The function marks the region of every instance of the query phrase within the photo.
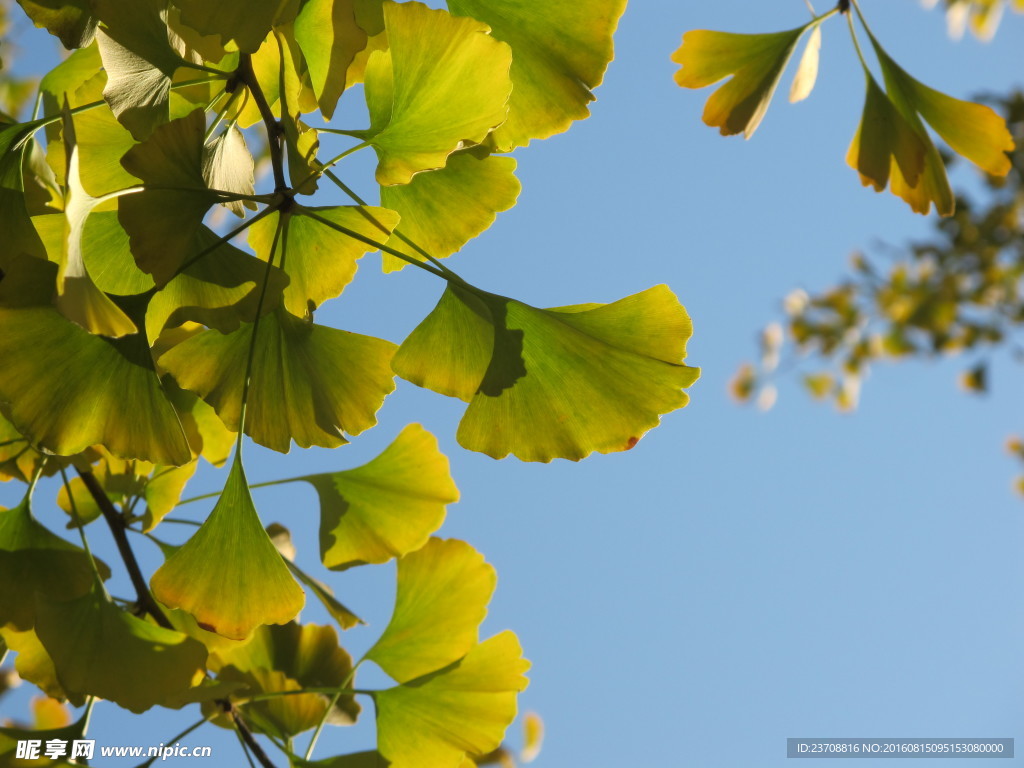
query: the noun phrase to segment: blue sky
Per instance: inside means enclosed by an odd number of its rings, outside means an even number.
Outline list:
[[[669,415],[629,453],[547,465],[500,462],[464,451],[453,440],[462,404],[401,383],[380,414],[380,426],[337,451],[246,452],[252,482],[359,465],[379,452],[407,422],[420,421],[439,437],[463,494],[440,533],[469,540],[499,569],[499,584],[484,633],[514,628],[534,665],[521,707],[541,713],[548,728],[539,766],[783,766],[787,737],[1024,737],[1024,618],[1020,607],[1024,586],[1024,504],[1010,489],[1016,468],[1002,450],[1007,435],[1024,429],[1017,396],[1024,377],[1008,357],[995,359],[993,392],[983,398],[967,398],[954,383],[967,360],[877,367],[865,384],[860,410],[850,416],[808,400],[795,378],[780,378],[780,402],[767,414],[734,405],[725,388],[739,363],[754,356],[757,331],[780,314],[780,299],[793,288],[822,289],[844,275],[849,254],[878,240],[898,244],[927,233],[933,221],[914,215],[894,196],[865,190],[843,160],[863,104],[863,80],[841,18],[826,23],[819,84],[808,102],[789,106],[783,88],[753,140],[725,139],[699,121],[708,92],[681,91],[673,82],[669,56],[689,28],[765,33],[802,25],[808,12],[800,0],[777,3],[634,0],[619,27],[614,61],[588,120],[516,154],[524,190],[517,206],[449,263],[479,286],[540,306],[613,300],[662,282],[671,286],[694,318],[688,362],[704,370],[686,409]],[[958,97],[1020,85],[1024,64],[1024,17],[1009,16],[992,44],[948,40],[943,16],[908,0],[861,3],[881,43],[914,77]],[[372,625],[342,638],[355,655],[367,648],[389,618],[394,583],[390,567],[327,575],[316,567],[316,499],[302,486],[255,492],[262,518],[291,527],[302,558]],[[415,269],[384,277],[370,256],[344,297],[317,314],[320,322],[400,341],[434,305],[442,287]],[[150,712],[141,721],[101,703],[91,732],[101,744],[158,743],[197,718],[191,713]],[[372,727],[333,731],[316,751],[320,757],[370,746]],[[240,764],[231,735],[202,732],[189,743],[215,743],[226,766]],[[363,152],[342,168],[345,179],[370,179],[373,157]],[[226,473],[207,469],[189,487],[196,493],[219,490]],[[333,124],[362,128],[356,93]],[[5,716],[24,711],[28,686],[2,701]],[[91,538],[110,562],[117,558],[98,527]],[[140,545],[150,571],[157,565],[156,550]],[[16,489],[0,487],[0,501],[15,503]],[[40,503],[40,517],[55,522],[62,516]],[[953,185],[973,183],[965,168]],[[325,621],[310,609],[303,620]]]

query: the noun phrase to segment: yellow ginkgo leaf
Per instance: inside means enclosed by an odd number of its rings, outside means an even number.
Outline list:
[[[815,22],[784,32],[762,34],[742,34],[703,30],[696,30],[685,33],[681,47],[672,55],[672,60],[683,67],[674,75],[678,85],[688,88],[704,88],[732,75],[731,79],[712,94],[706,103],[703,118],[707,125],[720,128],[721,135],[743,134],[748,139],[753,135],[765,115],[781,76],[802,34]]]
[[[789,102],[795,103],[806,99],[813,90],[818,74],[822,36],[821,25],[816,25],[805,43],[805,48],[793,80],[789,96]]]

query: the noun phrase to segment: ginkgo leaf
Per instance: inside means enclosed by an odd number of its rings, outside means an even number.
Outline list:
[[[4,125],[0,122],[0,229],[4,234],[4,243],[0,251],[0,268],[8,272],[12,259],[24,254],[42,259],[46,258],[44,247],[32,224],[26,205],[22,168],[22,160],[31,134],[40,124],[18,124]]]
[[[241,679],[248,681],[251,693],[310,688],[329,688],[352,687],[353,667],[351,656],[339,645],[334,627],[311,624],[301,625],[293,622],[282,626],[264,626],[256,630],[249,642],[215,650],[211,658],[211,668],[218,672],[218,679],[237,679],[229,670],[241,672]],[[247,717],[261,730],[283,738],[288,738],[317,726],[323,716],[330,698],[322,694],[284,696],[246,705]],[[339,698],[326,720],[332,725],[347,725],[356,721],[361,709],[351,693]]]
[[[76,707],[84,704],[86,697],[82,694],[65,691],[58,680],[54,664],[34,630],[17,631],[10,625],[0,625],[0,636],[11,650],[15,652],[15,669],[19,677],[35,685],[48,696],[61,701],[67,700]]]
[[[805,44],[805,48],[792,83],[788,101],[795,103],[806,99],[811,93],[815,85],[819,69],[820,53],[822,37],[822,25],[816,25],[811,32]]]
[[[161,389],[145,339],[137,335],[114,340],[95,336],[66,319],[50,306],[0,306],[0,322],[5,330],[0,336],[0,358],[6,362],[0,369],[0,403],[14,427],[36,445],[58,455],[70,456],[99,443],[118,456],[177,466],[189,462],[191,454],[175,412]]]
[[[93,39],[98,21],[94,13],[92,0],[16,0],[37,27],[45,27],[49,33],[57,37],[66,49],[80,48],[88,45]]]
[[[195,457],[201,456],[215,466],[222,466],[229,457],[236,438],[236,433],[228,430],[211,406],[194,394],[180,388],[171,376],[165,376],[162,381],[169,399],[178,414]]]
[[[36,633],[53,662],[58,680],[66,691],[103,697],[138,714],[160,703],[167,697],[184,692],[202,681],[208,653],[203,645],[182,633],[161,627],[138,618],[118,608],[97,584],[89,593],[69,601],[37,600]],[[160,659],[158,664],[153,663],[154,656]]]
[[[244,639],[258,626],[264,624],[283,624],[294,618],[304,604],[303,592],[292,577],[263,527],[251,498],[240,459],[236,454],[226,485],[214,509],[198,531],[157,570],[150,581],[154,597],[169,607],[182,609],[193,615],[200,627],[232,639]]]
[[[250,196],[255,194],[254,183],[254,160],[246,145],[243,135],[236,125],[232,125],[207,143],[204,149],[202,171],[207,187]],[[223,204],[227,208],[240,217],[244,216],[246,207],[256,210],[255,202],[237,200]]]
[[[190,251],[206,211],[217,201],[217,197],[208,191],[203,174],[204,138],[206,125],[204,112],[200,108],[187,116],[159,126],[147,140],[129,150],[120,161],[125,169],[153,188],[122,197],[119,202],[119,221],[129,234],[132,254],[140,268],[153,276],[159,286],[164,285],[173,277]]]
[[[207,253],[183,270],[154,295],[148,306],[146,317],[146,333],[152,343],[165,327],[189,321],[197,322],[226,334],[236,330],[242,322],[254,320],[264,278],[268,280],[262,310],[265,314],[280,305],[282,294],[288,283],[288,277],[274,266],[268,273],[267,266],[254,257],[223,241],[209,228],[202,225],[195,235],[192,251],[196,254]]]
[[[424,679],[376,693],[378,748],[393,768],[459,768],[466,754],[486,754],[499,746],[505,731],[516,716],[516,694],[526,688],[528,681],[523,675],[529,667],[514,633],[504,632],[476,646],[452,668]]]
[[[589,117],[588,103],[595,99],[592,90],[601,84],[606,69],[613,56],[612,36],[626,5],[625,0],[551,0],[540,5],[521,0],[447,0],[452,13],[472,17],[490,25],[494,37],[510,44],[513,51],[511,78],[513,85],[507,121],[496,130],[491,138],[499,151],[509,151],[536,138],[545,138],[567,130],[573,121]]]
[[[674,75],[678,86],[689,88],[704,88],[732,75],[730,80],[714,92],[705,105],[703,120],[707,125],[720,128],[721,135],[743,134],[749,140],[763,119],[782,74],[801,36],[810,24],[792,30],[766,34],[741,34],[702,30],[689,31],[683,37],[683,43],[672,56],[672,60],[683,67]]]
[[[32,701],[35,718],[35,726],[32,730],[13,727],[0,727],[0,764],[17,768],[36,765],[62,766],[75,764],[62,761],[55,763],[48,759],[36,761],[16,758],[19,741],[33,740],[40,744],[47,744],[55,739],[63,744],[70,744],[74,741],[84,739],[91,712],[86,712],[75,722],[70,722],[70,714],[64,705],[59,704],[54,698],[37,698]]]
[[[605,453],[630,449],[664,414],[688,404],[685,390],[699,377],[699,370],[681,364],[692,328],[688,314],[668,288],[661,285],[610,304],[538,309],[511,299],[450,284],[435,309],[404,342],[393,360],[394,371],[411,383],[470,402],[457,434],[462,446],[499,458],[511,453],[526,461],[549,461],[553,458],[581,459],[595,451]]]
[[[94,211],[85,222],[81,236],[82,257],[86,270],[96,287],[108,294],[119,296],[131,296],[149,292],[156,286],[152,277],[138,268],[131,253],[129,237],[121,225],[116,211]]]
[[[368,463],[354,469],[299,478],[313,485],[320,499],[320,542],[321,558],[326,567],[336,571],[367,563],[383,563],[421,548],[444,521],[446,505],[459,501],[458,491],[451,477],[447,458],[439,451],[436,438],[417,423],[406,427],[385,451]]]
[[[108,80],[102,94],[118,120],[139,140],[145,140],[155,128],[169,120],[169,97],[172,80],[178,67],[186,63],[169,43],[166,22],[166,0],[93,0],[103,24],[96,38]]]
[[[305,215],[289,215],[284,247],[279,245],[274,263],[288,275],[289,283],[284,290],[284,305],[292,315],[303,316],[310,308],[310,302],[314,308],[341,294],[356,274],[358,260],[374,247]],[[385,208],[370,206],[340,206],[305,209],[341,228],[378,242],[386,242],[400,219],[398,214]],[[254,224],[249,230],[249,244],[260,259],[269,260],[279,222],[279,213],[273,213]]]
[[[442,668],[462,658],[478,641],[478,631],[496,585],[497,577],[494,568],[485,562],[483,556],[464,541],[435,539],[430,540],[423,548],[404,556],[398,561],[397,596],[393,615],[385,631],[365,656],[374,661],[397,682],[405,683]]]
[[[475,19],[452,16],[445,11],[431,9],[417,2],[396,3],[385,0],[383,6],[389,49],[371,53],[365,71],[365,92],[370,114],[371,129],[359,134],[373,145],[380,159],[375,176],[381,185],[408,183],[416,172],[443,167],[447,156],[464,142],[479,143],[506,118],[512,85],[508,74],[512,57],[510,47],[488,35],[488,27]]]
[[[239,50],[245,53],[255,53],[275,25],[287,23],[294,18],[299,6],[298,0],[263,0],[255,3],[250,0],[219,0],[212,2],[205,0],[171,0],[180,9],[182,23],[205,35],[218,34],[225,43],[234,40]]]
[[[331,118],[339,98],[346,86],[346,73],[356,54],[365,48],[367,43],[367,33],[356,23],[355,6],[356,0],[307,0],[298,13],[294,22],[294,35],[303,53],[321,112],[326,121]]]
[[[336,447],[347,442],[342,433],[355,435],[376,424],[375,413],[395,386],[389,363],[396,347],[391,342],[313,324],[279,309],[261,319],[253,357],[252,387],[246,410],[245,432],[258,443],[280,452],[288,452],[291,439],[303,448],[311,446]],[[215,331],[207,331],[169,350],[159,362],[186,389],[197,393],[213,406],[228,429],[238,430],[240,418],[240,398],[254,326],[246,322],[239,330],[226,336]]]
[[[67,98],[72,107],[79,106],[75,97],[77,91],[90,80],[95,77],[102,67],[102,62],[97,45],[90,43],[72,52],[39,80],[39,90],[43,98],[44,114],[55,114],[59,112],[65,98]]]
[[[872,41],[880,62],[890,98],[907,119],[919,124],[914,113],[919,114],[943,139],[955,151],[988,173],[1004,177],[1012,167],[1007,153],[1013,151],[1015,144],[1004,119],[988,106],[956,99],[922,84],[904,71],[872,37]]]
[[[98,197],[137,185],[139,180],[124,169],[120,162],[122,157],[137,144],[128,130],[119,123],[106,105],[77,114],[74,119],[79,157],[79,168],[81,185],[90,196]],[[63,184],[67,163],[64,151],[64,145],[57,133],[47,146],[47,160],[59,181]]]
[[[0,592],[0,626],[7,625],[23,631],[33,627],[35,611],[34,597],[36,593],[53,600],[68,600],[89,592],[95,577],[89,557],[85,551],[54,534],[33,517],[28,495],[18,506],[7,510],[0,510],[0,582],[10,587]],[[105,579],[110,577],[110,569],[97,561],[97,566]]]
[[[194,461],[181,467],[156,467],[151,476],[145,483],[143,497],[146,502],[146,509],[143,520],[143,532],[149,532],[158,525],[161,520],[175,508],[187,483],[196,470],[196,462]]]
[[[515,175],[516,160],[506,157],[497,157],[467,149],[450,155],[444,168],[416,175],[408,185],[381,186],[381,205],[397,212],[401,217],[399,233],[388,241],[386,245],[423,261],[419,251],[407,243],[412,242],[435,258],[444,258],[456,252],[471,239],[485,231],[494,221],[497,214],[514,206],[522,187]],[[383,254],[385,272],[396,271],[406,266],[406,262],[390,254]]]

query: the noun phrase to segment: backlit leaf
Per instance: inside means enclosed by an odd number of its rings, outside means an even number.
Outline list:
[[[220,466],[225,463],[230,454],[237,435],[226,428],[212,407],[193,393],[180,389],[171,376],[164,376],[163,383],[168,397],[178,414],[195,457],[201,456],[215,466]]]
[[[61,701],[67,700],[76,707],[85,703],[85,695],[65,691],[58,680],[53,662],[34,631],[30,630],[20,632],[13,629],[12,625],[0,626],[0,635],[8,647],[16,653],[15,668],[19,677],[35,685],[47,695]]]
[[[436,308],[404,342],[393,360],[394,371],[412,383],[471,403],[457,431],[460,444],[499,459],[511,453],[526,461],[548,461],[554,458],[582,459],[595,450],[604,453],[631,449],[645,432],[658,424],[660,415],[685,406],[689,399],[683,390],[697,380],[699,369],[681,365],[692,326],[685,310],[667,287],[659,286],[610,304],[538,309],[518,301],[450,284]]]
[[[304,596],[265,531],[251,498],[240,459],[236,456],[225,487],[214,509],[198,531],[159,568],[150,580],[154,597],[169,607],[183,609],[195,617],[200,627],[232,639],[244,639],[258,626],[264,624],[283,624],[293,619],[303,606]]]
[[[300,4],[295,0],[221,0],[212,3],[207,0],[171,0],[180,9],[182,21],[191,28],[205,35],[218,34],[226,44],[229,40],[235,41],[240,51],[247,53],[255,53],[275,24],[291,22]]]
[[[450,475],[448,459],[438,450],[437,439],[417,423],[406,427],[385,451],[368,463],[355,469],[300,478],[312,484],[319,494],[321,511],[320,532],[321,559],[328,568],[337,570],[368,563],[383,563],[421,548],[443,523],[446,505],[458,501],[459,493]]]
[[[409,184],[381,187],[381,204],[397,212],[401,216],[399,233],[435,258],[444,258],[461,249],[469,240],[485,231],[494,221],[497,214],[514,206],[522,186],[514,174],[516,162],[513,158],[492,156],[470,150],[452,153],[443,169],[415,175]],[[421,260],[422,254],[396,235],[387,242],[388,246]],[[385,272],[403,268],[408,263],[390,254],[383,254]]]
[[[383,634],[366,654],[366,658],[374,661],[397,682],[405,683],[440,669],[464,657],[478,641],[478,631],[496,585],[496,572],[477,551],[463,541],[432,539],[423,548],[402,557],[398,562],[397,597],[393,615]]]
[[[246,145],[243,135],[236,126],[232,125],[205,145],[202,171],[208,187],[229,192],[247,195],[254,195],[254,160]],[[252,202],[239,200],[225,203],[225,207],[240,217],[244,216],[244,210],[247,206],[255,211],[256,205]]]
[[[143,532],[151,531],[168,514],[175,508],[187,483],[196,470],[196,462],[194,461],[181,467],[156,467],[145,484],[143,495],[146,502],[146,509],[143,521]]]
[[[822,38],[821,25],[817,25],[813,29],[805,44],[805,48],[792,83],[789,98],[792,104],[806,99],[813,90],[818,75],[821,43]]]
[[[101,586],[95,585],[91,592],[69,601],[38,600],[36,633],[52,660],[60,683],[65,691],[99,696],[138,714],[160,703],[167,697],[184,692],[202,680],[207,654],[202,644],[179,632],[163,628],[138,618],[118,608],[104,593]],[[154,656],[161,660],[154,665]]]
[[[15,757],[19,741],[34,740],[43,745],[55,739],[70,745],[75,740],[84,739],[90,713],[83,713],[79,720],[74,723],[70,722],[70,715],[65,707],[52,698],[37,698],[32,701],[35,718],[35,726],[32,730],[13,727],[0,727],[0,765],[22,768],[22,766],[47,765],[74,765],[63,761],[57,763],[45,758],[38,761],[24,760]],[[45,754],[45,745],[40,750]]]
[[[0,122],[0,229],[4,234],[4,241],[0,253],[0,269],[9,270],[12,259],[24,254],[45,259],[45,250],[30,220],[26,204],[22,168],[22,160],[30,137],[37,124],[18,124],[4,125]]]
[[[303,316],[312,304],[314,308],[339,295],[355,276],[358,259],[374,248],[307,216],[290,214],[284,248],[278,247],[275,264],[288,275],[289,283],[284,290],[284,305],[292,315]],[[382,207],[339,206],[307,209],[317,216],[343,228],[375,241],[386,242],[400,219],[397,213]],[[253,225],[249,232],[249,243],[258,257],[265,261],[269,258],[278,226],[279,214],[273,213]]]
[[[778,33],[760,34],[741,34],[702,30],[689,31],[684,35],[682,46],[672,55],[672,60],[683,67],[674,76],[678,85],[688,88],[702,88],[715,83],[730,75],[731,79],[713,93],[706,103],[703,118],[707,125],[720,128],[721,135],[743,134],[748,139],[754,134],[766,112],[783,71],[801,36],[809,25]]]
[[[346,86],[346,73],[355,55],[366,47],[367,33],[356,24],[355,0],[307,0],[294,20],[294,34],[304,56],[323,117],[327,120],[331,118],[338,100]]]
[[[476,646],[450,670],[376,693],[378,749],[394,768],[458,768],[467,754],[486,754],[500,745],[504,733],[516,715],[516,694],[526,688],[528,682],[523,673],[529,668],[514,633],[504,632]]]
[[[612,36],[626,5],[625,0],[553,0],[540,4],[522,0],[447,0],[452,13],[475,18],[490,25],[494,37],[510,44],[513,51],[511,78],[513,85],[507,121],[494,132],[492,139],[499,151],[508,151],[535,138],[545,138],[567,130],[572,122],[589,116],[587,104],[595,98],[591,91],[601,84],[606,69],[613,56]]]
[[[97,19],[93,12],[93,3],[88,0],[18,0],[19,4],[37,27],[44,27],[53,35],[60,39],[66,49],[86,47],[92,40],[97,26]]]
[[[444,11],[430,9],[418,2],[395,3],[386,1],[383,6],[389,44],[387,51],[374,51],[368,59],[365,76],[365,91],[372,127],[361,135],[373,145],[379,157],[376,180],[383,185],[408,183],[416,172],[445,166],[446,157],[464,142],[479,143],[506,118],[511,84],[508,74],[512,56],[508,46],[488,35],[488,26],[469,18],[453,17]]]
[[[252,387],[246,413],[245,432],[259,444],[286,453],[293,438],[299,446],[336,447],[347,442],[341,433],[358,434],[376,423],[375,413],[395,386],[389,364],[395,348],[391,342],[312,324],[280,309],[262,318],[255,348]],[[213,406],[228,429],[238,430],[240,413],[240,398],[253,329],[249,322],[228,336],[209,330],[179,345],[160,357],[160,364],[169,371],[183,388],[197,393]]]

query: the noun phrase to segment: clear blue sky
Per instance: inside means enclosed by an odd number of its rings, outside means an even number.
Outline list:
[[[782,92],[753,140],[722,137],[699,121],[707,92],[682,91],[673,82],[670,55],[687,29],[771,32],[802,24],[808,11],[802,2],[634,0],[616,35],[617,54],[590,118],[563,135],[517,152],[524,190],[518,205],[450,262],[454,269],[479,286],[541,306],[613,300],[661,282],[672,286],[695,320],[688,362],[704,369],[687,409],[668,415],[631,453],[536,466],[470,454],[453,441],[462,404],[400,383],[374,430],[338,451],[247,452],[252,481],[354,466],[375,455],[411,420],[438,434],[463,494],[441,534],[467,539],[498,567],[500,585],[484,630],[515,629],[534,665],[521,705],[544,716],[548,735],[538,768],[664,766],[784,766],[786,737],[1024,737],[1024,504],[1010,489],[1016,468],[1001,447],[1008,434],[1024,430],[1019,395],[1024,376],[1006,357],[996,360],[993,392],[980,400],[959,393],[954,378],[966,361],[879,367],[866,383],[860,409],[850,416],[807,400],[795,379],[782,377],[780,403],[768,414],[734,406],[725,389],[739,362],[753,357],[758,329],[780,315],[780,298],[794,288],[821,289],[843,275],[849,253],[880,239],[895,245],[925,234],[931,225],[892,196],[863,189],[843,160],[863,104],[863,80],[841,18],[826,24],[819,85],[809,101],[791,107]],[[1021,84],[1024,73],[1024,17],[1009,16],[992,44],[947,39],[944,17],[909,0],[863,0],[864,9],[882,43],[912,75],[957,97]],[[256,492],[262,518],[292,527],[302,558],[372,625],[342,638],[356,655],[370,644],[390,614],[394,578],[389,567],[326,575],[316,564],[316,499],[299,486]],[[400,341],[432,307],[442,289],[431,276],[410,270],[385,278],[367,257],[354,286],[317,316],[321,322]],[[137,720],[104,703],[96,708],[92,732],[102,744],[161,742],[196,718],[191,714],[152,712]],[[321,756],[372,745],[372,718],[364,726],[331,732],[316,753]],[[192,736],[192,744],[216,743],[225,766],[242,764],[231,735]],[[218,491],[225,473],[206,469],[190,490]],[[28,687],[3,701],[4,715],[23,712]],[[369,178],[372,157],[358,155],[346,173]],[[105,532],[97,527],[91,538],[114,561]],[[360,128],[352,107],[333,122]],[[15,488],[1,488],[0,499],[14,504]],[[140,545],[152,570],[157,552]],[[62,517],[40,504],[44,521]],[[326,620],[311,608],[303,620]],[[969,170],[953,182],[970,184]]]

